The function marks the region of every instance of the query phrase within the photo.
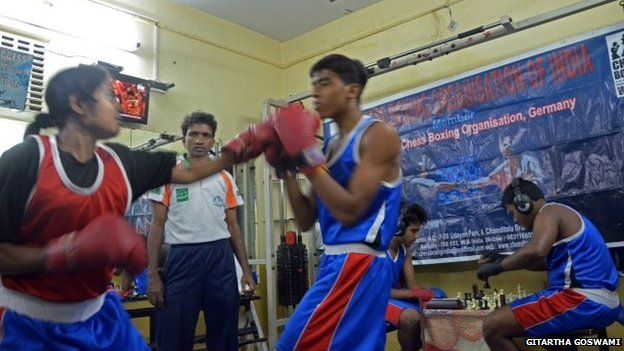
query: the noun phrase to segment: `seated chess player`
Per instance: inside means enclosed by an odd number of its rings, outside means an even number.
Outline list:
[[[621,306],[618,295],[619,277],[602,236],[594,224],[574,209],[562,204],[546,202],[540,188],[532,182],[517,178],[503,192],[502,205],[516,223],[533,232],[529,241],[510,256],[489,255],[479,260],[478,278],[483,280],[506,271],[523,269],[547,271],[549,288],[511,303],[489,314],[484,322],[483,331],[485,340],[491,349],[499,351],[519,350],[512,340],[513,337],[522,336],[540,337],[583,329],[602,329],[616,321]]]
[[[410,204],[403,207],[396,236],[392,239],[387,252],[387,257],[392,263],[392,284],[391,297],[386,312],[386,322],[398,330],[398,339],[402,351],[415,351],[421,348],[420,327],[420,315],[421,309],[417,300],[428,301],[435,297],[447,297],[442,290],[434,288],[430,289],[421,288],[416,281],[411,258],[412,246],[419,237],[421,227],[428,219],[425,211],[420,205]]]

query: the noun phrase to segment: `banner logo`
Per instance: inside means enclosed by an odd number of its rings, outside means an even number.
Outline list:
[[[607,45],[609,57],[609,61],[617,97],[624,97],[624,31],[605,37]]]

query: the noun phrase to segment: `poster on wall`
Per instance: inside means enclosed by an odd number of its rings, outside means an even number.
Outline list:
[[[458,77],[420,90],[391,97],[366,107],[366,113],[394,125],[401,139],[405,197],[410,201],[424,205],[432,218],[424,228],[413,252],[414,263],[436,263],[472,260],[485,251],[513,252],[527,242],[531,234],[513,223],[501,206],[501,193],[514,177],[522,177],[539,185],[549,200],[568,204],[579,210],[598,226],[609,246],[624,246],[624,102],[621,98],[624,94],[624,25],[616,29],[605,30]]]
[[[29,85],[33,59],[32,55],[0,47],[0,107],[20,110],[24,110]]]

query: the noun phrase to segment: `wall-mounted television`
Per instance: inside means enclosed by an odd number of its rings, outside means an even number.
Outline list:
[[[113,72],[111,75],[114,93],[122,107],[121,118],[123,122],[144,124],[148,124],[148,114],[150,91],[150,85],[149,81],[135,77]]]

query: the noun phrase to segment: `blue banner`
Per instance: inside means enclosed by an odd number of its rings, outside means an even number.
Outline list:
[[[611,246],[624,245],[624,183],[624,141],[622,131],[624,114],[624,31],[620,29],[513,61],[418,92],[390,100],[369,108],[364,112],[396,126],[401,138],[405,196],[409,201],[419,203],[427,209],[432,219],[424,228],[414,252],[414,260],[427,263],[469,260],[488,250],[513,251],[522,246],[531,235],[516,225],[501,207],[501,193],[514,177],[522,177],[538,184],[549,199],[571,205],[595,223]]]
[[[33,56],[29,54],[0,47],[0,107],[8,108],[12,109],[23,110],[25,106],[33,60]]]

